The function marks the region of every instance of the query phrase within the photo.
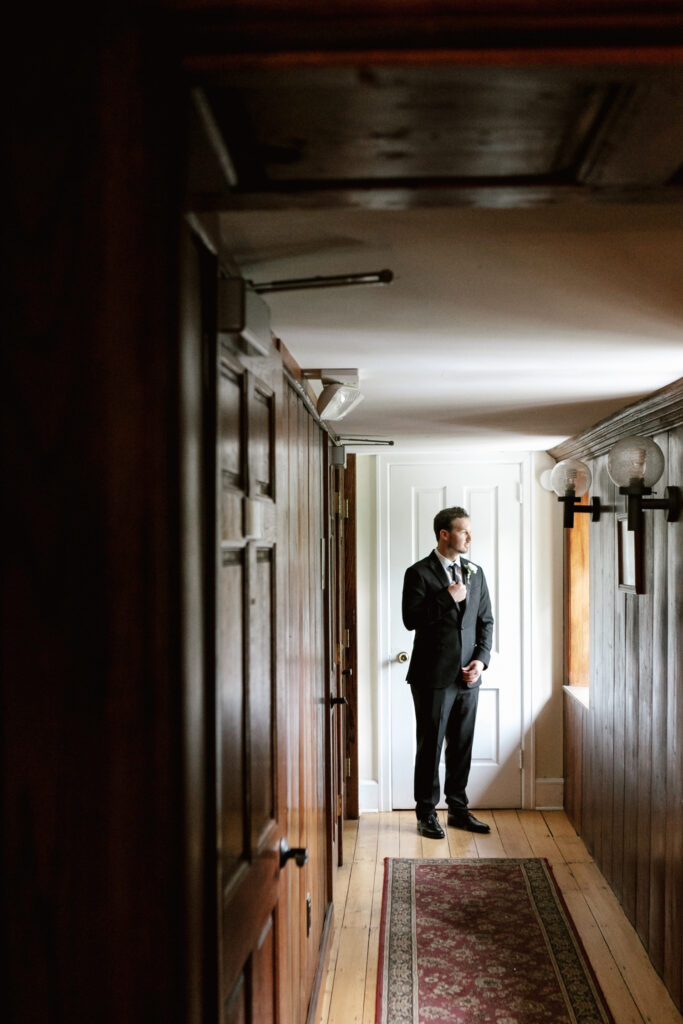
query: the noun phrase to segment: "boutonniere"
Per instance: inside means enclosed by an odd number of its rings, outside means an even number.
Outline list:
[[[469,579],[473,575],[478,571],[478,567],[473,564],[468,562],[464,562],[463,565],[466,583]]]

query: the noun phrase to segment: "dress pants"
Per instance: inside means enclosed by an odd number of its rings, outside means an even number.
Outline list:
[[[461,683],[454,683],[443,689],[426,689],[410,684],[415,709],[417,744],[414,780],[414,793],[417,819],[425,819],[434,811],[440,799],[439,766],[444,739],[446,743],[445,797],[450,811],[466,810],[468,804],[466,789],[471,763],[474,730],[478,700],[479,686],[465,689]]]

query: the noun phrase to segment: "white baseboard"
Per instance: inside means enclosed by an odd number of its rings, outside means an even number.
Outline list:
[[[537,777],[535,781],[535,808],[542,810],[546,809],[550,810],[563,809],[564,778],[541,778]]]
[[[375,780],[359,780],[359,813],[378,812],[379,808],[379,783]]]

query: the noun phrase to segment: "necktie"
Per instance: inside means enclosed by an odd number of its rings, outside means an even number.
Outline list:
[[[462,580],[461,568],[459,564],[454,562],[449,566],[452,576],[454,582],[458,582]]]

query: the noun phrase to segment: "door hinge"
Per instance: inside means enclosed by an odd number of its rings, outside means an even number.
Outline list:
[[[519,769],[523,771],[524,765],[524,753],[522,749],[520,747],[519,752]]]
[[[312,905],[311,894],[307,892],[306,897],[306,931],[307,937],[310,936],[312,920]]]
[[[349,518],[349,503],[348,499],[345,499],[344,508],[344,518],[347,519]]]
[[[351,776],[351,758],[346,756],[345,761],[345,776],[350,779]]]
[[[338,818],[342,818],[342,796],[340,792],[337,796],[337,814]]]

